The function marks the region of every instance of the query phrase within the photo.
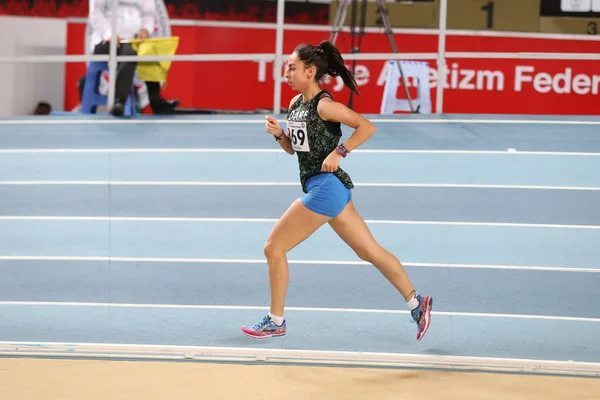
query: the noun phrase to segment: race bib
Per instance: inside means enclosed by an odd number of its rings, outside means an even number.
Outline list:
[[[308,139],[307,125],[306,122],[287,121],[287,135],[290,139],[292,146],[293,150],[300,152],[309,152],[310,150]]]

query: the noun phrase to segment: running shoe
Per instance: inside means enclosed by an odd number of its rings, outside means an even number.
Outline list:
[[[286,334],[286,324],[285,319],[281,326],[275,324],[267,314],[264,319],[257,324],[250,327],[243,326],[241,329],[243,333],[249,336],[254,338],[261,339],[278,336],[282,336]]]
[[[432,298],[428,296],[423,297],[418,293],[417,298],[419,302],[419,306],[415,309],[411,311],[412,322],[417,323],[417,334],[416,339],[421,340],[425,335],[430,325],[431,318],[430,315],[432,307]]]

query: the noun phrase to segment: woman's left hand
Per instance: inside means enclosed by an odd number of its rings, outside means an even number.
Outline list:
[[[323,162],[321,171],[324,172],[334,172],[338,169],[339,163],[340,157],[341,159],[341,154],[335,150],[329,154]]]

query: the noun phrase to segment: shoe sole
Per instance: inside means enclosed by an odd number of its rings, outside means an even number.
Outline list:
[[[417,336],[417,340],[422,340],[423,338],[426,334],[428,330],[430,325],[431,319],[430,313],[431,313],[433,299],[429,298],[426,306],[425,319],[425,325],[422,332],[420,336],[421,337]]]
[[[250,334],[246,332],[242,329],[242,333],[247,336],[256,339],[267,339],[273,337],[278,337],[286,335],[286,332],[282,333],[278,333],[267,335],[258,336]]]

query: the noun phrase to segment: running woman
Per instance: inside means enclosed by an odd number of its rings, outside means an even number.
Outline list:
[[[243,333],[255,339],[286,335],[286,322],[284,316],[284,306],[289,280],[289,272],[286,254],[310,236],[327,222],[344,242],[352,248],[359,258],[373,264],[402,295],[411,313],[412,319],[417,325],[417,340],[421,340],[429,329],[432,298],[418,293],[412,285],[402,265],[395,256],[378,244],[362,217],[358,213],[351,198],[351,190],[354,186],[350,177],[339,165],[340,160],[369,139],[376,131],[374,125],[367,119],[334,100],[329,92],[321,89],[320,82],[324,75],[341,78],[346,86],[358,94],[356,81],[345,65],[339,50],[331,42],[323,41],[317,46],[302,44],[297,47],[289,58],[285,76],[292,89],[300,93],[291,99],[285,132],[277,120],[267,115],[265,129],[289,155],[297,154],[300,181],[304,195],[293,202],[272,229],[264,246],[264,252],[268,265],[271,299],[269,313],[255,325],[241,328]],[[342,134],[341,123],[355,130],[346,141],[339,145]]]

